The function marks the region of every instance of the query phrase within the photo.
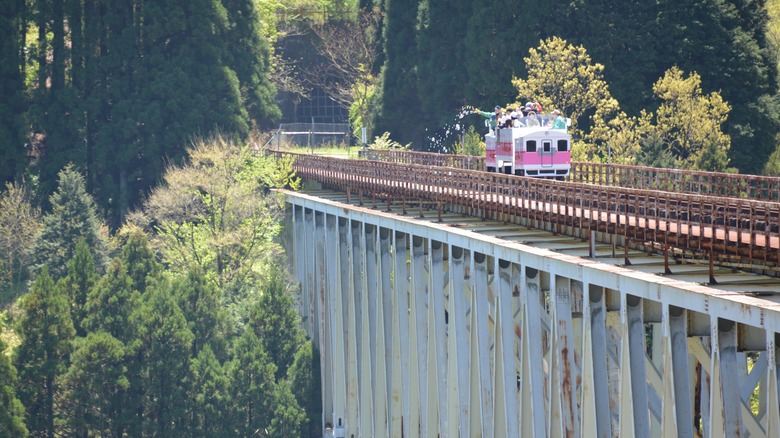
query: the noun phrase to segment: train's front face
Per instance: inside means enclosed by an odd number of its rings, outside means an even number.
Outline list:
[[[536,128],[515,139],[515,173],[530,176],[562,179],[569,174],[571,158],[571,138],[565,131],[546,128]]]

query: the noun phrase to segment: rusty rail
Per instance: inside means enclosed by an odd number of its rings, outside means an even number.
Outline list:
[[[371,149],[364,149],[359,152],[359,157],[371,160],[376,160],[402,164],[416,164],[420,165],[449,167],[461,169],[480,170],[485,170],[485,157],[479,156],[446,154],[422,152],[403,150]]]
[[[494,220],[510,220],[528,224],[545,224],[558,233],[585,238],[594,232],[608,233],[662,252],[671,246],[687,253],[734,264],[750,264],[777,265],[780,260],[780,203],[754,200],[599,185],[577,182],[562,182],[461,169],[377,161],[338,159],[312,155],[289,154],[295,157],[295,170],[300,177],[318,181],[325,187],[347,192],[361,201],[372,200],[373,204],[394,201],[412,202],[421,201],[436,205],[440,212],[455,205],[467,214]]]
[[[569,181],[651,190],[661,190],[715,196],[750,199],[776,202],[780,200],[780,178],[774,177],[684,170],[598,163],[573,162]]]
[[[571,172],[567,179],[573,182],[577,182],[649,190],[659,190],[713,196],[751,199],[775,202],[780,201],[780,177],[775,177],[686,170],[600,163],[572,162]],[[415,164],[441,166],[475,170],[485,170],[485,157],[416,152],[401,150],[365,150],[360,156],[371,159],[406,164]]]

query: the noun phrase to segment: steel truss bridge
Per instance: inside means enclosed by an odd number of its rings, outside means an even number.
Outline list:
[[[287,250],[301,287],[300,308],[305,327],[321,354],[324,436],[351,437],[675,437],[780,437],[777,343],[780,330],[780,229],[779,179],[614,166],[576,164],[568,182],[549,181],[481,172],[478,158],[390,152],[371,154],[368,161],[293,154],[296,172],[307,182],[304,192],[287,192]]]

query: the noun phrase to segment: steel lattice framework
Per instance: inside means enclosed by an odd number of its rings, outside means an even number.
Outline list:
[[[324,429],[335,436],[780,436],[776,350],[780,285],[773,277],[747,278],[723,267],[775,270],[780,254],[780,205],[776,201],[779,179],[576,163],[569,182],[546,181],[480,172],[480,159],[394,151],[369,154],[370,160],[344,160],[294,154],[298,175],[343,193],[323,192],[317,197],[288,193],[289,242],[301,288],[301,308],[307,330],[322,353]],[[637,250],[664,255],[660,270],[629,265]],[[709,278],[680,282],[667,274],[697,271],[696,258],[709,261]],[[549,231],[547,248],[578,247],[584,257],[532,247],[546,238],[526,230],[534,228]],[[485,226],[447,225],[454,214],[480,219]],[[478,229],[503,230],[500,238],[473,231]],[[622,266],[616,259],[616,245],[625,251]],[[562,235],[588,244],[559,243]],[[611,257],[596,245],[611,243]],[[529,227],[524,231],[505,230],[514,225]]]
[[[777,341],[780,330],[780,303],[772,296],[748,296],[539,248],[440,223],[442,211],[423,209],[413,217],[406,215],[406,198],[388,198],[386,210],[351,204],[361,188],[395,194],[395,188],[421,184],[439,197],[458,182],[445,173],[418,175],[414,181],[378,183],[379,178],[394,181],[391,167],[367,167],[350,174],[323,161],[311,161],[307,169],[319,168],[320,182],[353,179],[353,196],[286,192],[288,226],[287,249],[301,286],[300,307],[305,327],[321,354],[324,433],[349,437],[534,437],[538,436],[609,437],[780,436]],[[497,208],[486,205],[515,192],[499,192],[507,187],[493,185],[489,196],[477,199],[456,214],[491,211],[483,220],[504,220],[532,204],[508,202]],[[542,209],[533,221],[554,223],[555,211]],[[604,194],[596,194],[594,199],[608,200]],[[561,226],[576,228],[574,221]]]

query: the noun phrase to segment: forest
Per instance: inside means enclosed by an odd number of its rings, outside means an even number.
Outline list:
[[[291,279],[281,242],[285,233],[283,202],[272,189],[299,187],[289,162],[276,162],[259,152],[281,118],[282,100],[304,101],[320,89],[347,112],[354,133],[365,127],[371,139],[421,150],[464,150],[458,139],[478,137],[486,128],[470,108],[512,107],[532,100],[572,118],[573,155],[584,160],[780,176],[778,66],[780,43],[780,0],[573,0],[557,3],[539,1],[363,0],[2,0],[0,15],[0,217],[0,436],[24,437],[159,436],[321,436],[320,357],[302,331],[296,308],[297,285]]]

